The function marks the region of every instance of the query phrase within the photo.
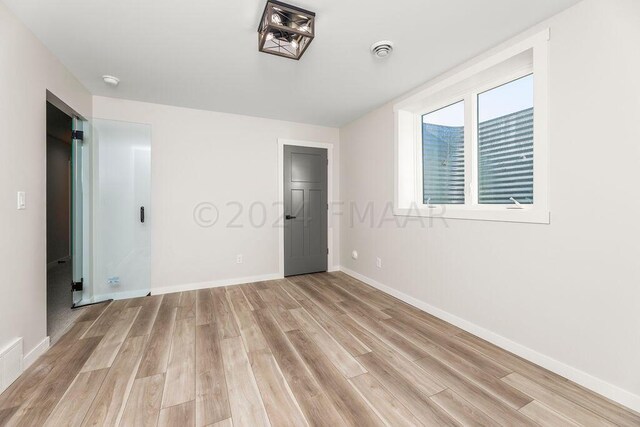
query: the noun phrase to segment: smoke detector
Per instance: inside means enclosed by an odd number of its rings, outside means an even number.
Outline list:
[[[379,41],[371,45],[370,49],[373,55],[377,58],[384,58],[390,55],[393,49],[393,42],[385,40]]]
[[[118,78],[110,75],[103,75],[102,78],[105,83],[106,84],[113,87],[117,87],[120,81]]]

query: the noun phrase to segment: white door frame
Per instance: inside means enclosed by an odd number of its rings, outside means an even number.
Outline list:
[[[327,149],[328,160],[327,171],[327,200],[330,208],[334,205],[333,192],[333,171],[334,163],[333,150],[334,146],[330,143],[325,143],[297,140],[278,138],[278,224],[283,226],[278,228],[279,256],[279,275],[284,278],[284,161],[284,146],[287,145]],[[337,261],[334,257],[335,251],[335,243],[333,237],[333,230],[331,220],[331,215],[332,209],[329,209],[327,215],[327,244],[329,251],[327,255],[327,267],[328,271],[337,271]]]

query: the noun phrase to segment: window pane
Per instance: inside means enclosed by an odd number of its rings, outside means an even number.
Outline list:
[[[423,171],[423,204],[465,204],[464,187],[465,174],[464,167],[464,100],[422,116],[422,149]]]
[[[478,134],[479,204],[514,204],[513,198],[521,204],[533,204],[533,75],[529,75],[478,95]]]

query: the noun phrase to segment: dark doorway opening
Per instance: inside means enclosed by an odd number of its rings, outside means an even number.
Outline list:
[[[47,229],[46,236],[47,266],[47,334],[53,342],[66,328],[75,319],[76,315],[71,309],[72,303],[72,297],[70,285],[72,281],[71,248],[71,154],[72,132],[72,118],[52,104],[47,101],[46,120],[46,222]]]

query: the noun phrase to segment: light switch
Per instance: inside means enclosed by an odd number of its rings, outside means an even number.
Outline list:
[[[17,209],[20,210],[26,209],[26,196],[25,192],[21,191],[17,192]]]

